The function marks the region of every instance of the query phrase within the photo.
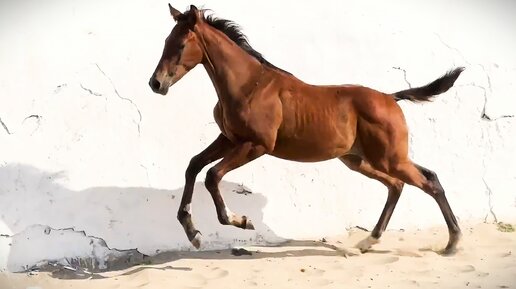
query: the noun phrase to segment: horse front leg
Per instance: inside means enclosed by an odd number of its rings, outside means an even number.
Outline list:
[[[213,167],[208,170],[205,181],[206,188],[210,193],[213,199],[216,209],[219,222],[224,225],[232,225],[244,229],[254,229],[252,222],[245,216],[240,216],[231,212],[231,211],[226,205],[219,190],[219,184],[224,175],[232,170],[244,165],[261,156],[266,152],[265,146],[256,145],[251,142],[247,142],[242,144],[238,144],[225,155],[222,160]]]
[[[191,204],[195,181],[198,174],[205,166],[225,156],[234,146],[232,142],[227,139],[224,135],[220,134],[214,142],[210,144],[207,148],[197,155],[192,158],[185,172],[185,185],[180,205],[178,209],[177,218],[183,227],[188,238],[192,245],[198,249],[200,246],[200,241],[199,232],[194,225],[191,218]]]

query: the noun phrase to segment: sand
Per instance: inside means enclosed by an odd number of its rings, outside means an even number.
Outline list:
[[[122,270],[84,276],[70,274],[41,272],[31,275],[24,273],[0,273],[0,289],[25,289],[82,288],[86,289],[139,288],[145,289],[158,288],[314,288],[455,288],[516,288],[516,232],[501,232],[496,224],[478,224],[473,226],[463,226],[463,236],[459,252],[451,257],[443,257],[435,252],[446,244],[447,232],[444,227],[413,231],[387,231],[372,252],[361,254],[351,247],[369,234],[365,231],[354,229],[344,236],[328,238],[324,241],[294,241],[275,247],[245,247],[252,255],[233,256],[230,251],[167,253],[154,258],[150,264],[137,266]],[[339,251],[332,249],[333,244],[353,254],[346,257]]]

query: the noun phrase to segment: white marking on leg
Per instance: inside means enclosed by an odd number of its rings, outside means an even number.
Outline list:
[[[379,243],[379,240],[369,235],[368,237],[358,243],[355,247],[359,249],[360,249],[360,251],[364,252],[368,250],[372,247],[372,245]]]
[[[191,204],[186,204],[183,210],[189,214],[191,215]]]
[[[225,207],[225,213],[230,224],[231,223],[233,222],[236,221],[237,217],[237,215],[231,211],[228,207]]]
[[[192,245],[197,249],[199,249],[201,244],[201,234],[198,232],[197,232],[194,237],[191,241]]]

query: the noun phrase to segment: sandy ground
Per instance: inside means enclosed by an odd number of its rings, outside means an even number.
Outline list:
[[[316,241],[293,241],[278,247],[245,247],[252,255],[233,256],[230,251],[167,253],[154,258],[151,264],[133,267],[120,271],[107,272],[80,278],[62,272],[46,273],[41,272],[34,275],[6,273],[0,273],[0,289],[55,289],[68,288],[101,289],[124,288],[279,288],[434,288],[516,288],[516,232],[501,232],[495,224],[480,224],[472,226],[463,226],[463,237],[459,251],[454,257],[443,257],[435,252],[446,244],[447,232],[443,227],[419,231],[386,231],[380,244],[375,245],[374,250],[362,255],[351,247],[367,236],[367,232],[355,229],[345,236],[329,238],[326,242]],[[332,244],[357,255],[343,257],[342,252],[330,248]]]

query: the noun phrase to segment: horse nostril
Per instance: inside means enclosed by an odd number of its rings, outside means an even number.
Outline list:
[[[161,85],[160,82],[153,77],[152,77],[149,82],[149,85],[153,91],[155,91],[159,90]]]

